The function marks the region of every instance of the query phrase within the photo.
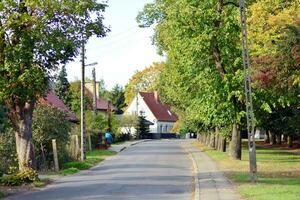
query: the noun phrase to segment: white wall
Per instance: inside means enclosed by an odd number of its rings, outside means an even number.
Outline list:
[[[140,111],[142,111],[146,117],[146,119],[154,124],[149,127],[151,133],[170,133],[171,129],[173,128],[174,122],[167,122],[157,121],[157,120],[151,111],[148,107],[140,94],[138,94],[138,105],[136,105],[136,102],[137,98],[135,97],[128,107],[124,114],[136,114],[136,110],[138,109],[138,113],[140,113]]]
[[[174,125],[174,122],[164,122],[160,121],[158,122],[157,123],[157,133],[170,133]]]
[[[138,111],[139,115],[141,111],[143,112],[146,117],[147,120],[153,123],[155,124],[149,127],[151,133],[156,133],[157,131],[157,125],[156,123],[157,121],[155,117],[151,111],[148,107],[143,99],[143,98],[139,93],[137,98],[135,97],[128,107],[124,114],[136,114],[137,109]],[[138,99],[138,105],[136,104],[137,100]]]

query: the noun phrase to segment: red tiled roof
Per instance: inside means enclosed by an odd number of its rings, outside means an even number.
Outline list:
[[[100,97],[97,97],[96,106],[97,106],[97,110],[107,111],[108,107],[108,103],[109,103],[108,101]],[[93,95],[91,91],[90,91],[86,88],[85,92],[87,96],[92,97],[93,97]],[[113,106],[111,102],[110,104],[110,108],[112,111],[116,111],[117,109],[114,105]]]
[[[79,121],[74,113],[68,109],[68,108],[64,103],[63,101],[59,99],[60,98],[51,91],[49,91],[47,95],[48,96],[43,97],[39,99],[39,103],[44,104],[50,105],[55,107],[67,113],[67,117],[69,121],[73,122],[77,122]]]
[[[144,92],[139,92],[139,93],[143,98],[143,99],[147,105],[158,121],[172,122],[176,122],[178,119],[177,115],[170,110],[170,106],[163,104],[159,101],[159,97],[157,101],[154,93]]]

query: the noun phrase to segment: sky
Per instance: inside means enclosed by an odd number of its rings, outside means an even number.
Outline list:
[[[141,70],[155,62],[164,61],[163,57],[157,55],[156,47],[152,45],[151,37],[154,33],[152,28],[139,28],[136,19],[138,12],[142,10],[145,4],[153,2],[153,0],[108,0],[108,7],[104,14],[104,24],[110,27],[111,30],[105,38],[91,38],[86,46],[86,64],[97,62],[96,69],[96,80],[103,79],[107,89],[111,89],[115,84],[119,84],[125,86],[128,81],[137,70]],[[72,62],[68,63],[66,67],[69,81],[77,80],[81,78],[81,69],[80,58],[78,57]],[[92,67],[86,67],[86,77],[91,78]]]

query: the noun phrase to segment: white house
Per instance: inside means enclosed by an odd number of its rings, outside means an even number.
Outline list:
[[[147,120],[153,123],[153,125],[150,125],[150,133],[171,133],[173,127],[175,123],[178,119],[177,115],[170,110],[170,106],[163,104],[159,99],[157,92],[139,92],[137,95],[129,105],[126,111],[125,111],[124,115],[128,115],[137,114],[143,113]]]

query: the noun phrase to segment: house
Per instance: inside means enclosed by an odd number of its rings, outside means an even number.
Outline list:
[[[39,103],[43,105],[49,105],[59,109],[67,113],[67,119],[71,122],[75,123],[79,122],[78,118],[76,116],[64,103],[57,95],[55,95],[53,91],[49,91],[46,96],[42,97],[39,99]]]
[[[173,127],[175,123],[178,119],[177,115],[170,110],[170,106],[163,104],[160,100],[157,92],[139,92],[130,104],[124,114],[125,115],[134,115],[142,113],[146,118],[149,121],[153,123],[149,128],[150,128],[150,133],[155,133],[159,134],[166,133],[171,133]]]
[[[99,92],[96,92],[96,108],[98,112],[103,114],[107,114],[108,109],[109,110],[113,112],[117,110],[117,108],[110,102],[104,99],[99,96]],[[93,82],[86,82],[85,85],[85,94],[91,98],[93,98]],[[96,91],[99,91],[100,86],[99,82],[96,82]]]

